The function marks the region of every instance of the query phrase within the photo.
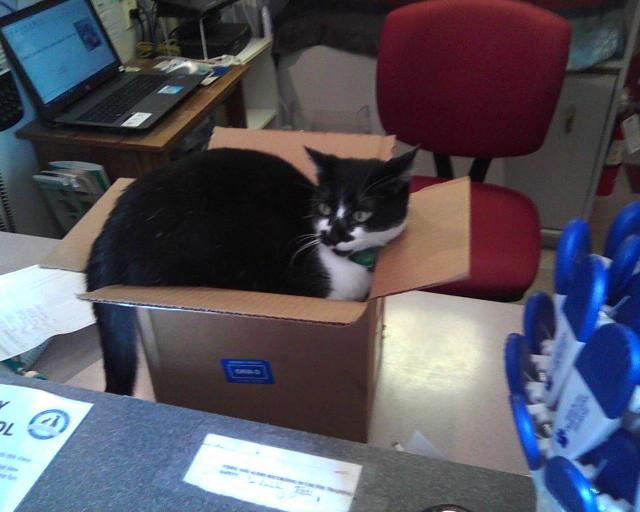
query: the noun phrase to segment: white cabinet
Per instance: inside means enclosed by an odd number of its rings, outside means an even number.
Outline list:
[[[535,154],[524,157],[506,159],[504,163],[504,184],[524,193],[534,201],[540,214],[543,233],[556,238],[567,222],[574,218],[589,219],[603,164],[609,147],[621,92],[635,45],[640,21],[640,2],[636,0],[626,0],[624,11],[626,46],[623,58],[608,61],[585,72],[567,74],[552,124],[543,147]]]
[[[600,151],[606,149],[609,132],[605,130],[611,106],[615,103],[617,75],[581,74],[567,74],[553,120],[542,148],[532,155],[505,159],[504,185],[522,192],[535,202],[540,214],[542,228],[560,231],[569,220],[588,216],[590,205],[588,199],[593,196],[600,176],[599,161]]]

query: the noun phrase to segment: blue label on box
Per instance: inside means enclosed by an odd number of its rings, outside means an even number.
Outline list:
[[[273,384],[274,382],[270,364],[269,361],[263,360],[227,359],[221,359],[221,363],[224,370],[227,381],[233,383]]]

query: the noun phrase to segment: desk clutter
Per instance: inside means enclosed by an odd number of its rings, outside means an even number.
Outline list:
[[[582,220],[571,221],[565,228],[558,245],[553,298],[540,292],[530,296],[524,309],[523,334],[509,334],[505,348],[505,363],[514,423],[536,488],[538,512],[640,512],[640,235],[640,201],[623,208],[609,229],[603,255],[592,254],[589,226]]]
[[[75,161],[56,161],[48,163],[48,168],[33,176],[63,233],[67,233],[109,188],[110,182],[103,166],[94,163]]]
[[[165,73],[177,73],[202,75],[203,78],[199,85],[207,86],[214,82],[214,81],[228,72],[231,65],[240,63],[235,57],[229,56],[223,56],[218,58],[206,61],[196,60],[181,57],[165,58],[160,58],[158,63],[153,68]]]
[[[221,23],[221,9],[238,0],[165,0],[157,2],[156,16],[160,21],[164,35],[165,43],[171,38],[176,38],[181,55],[193,58],[201,58],[205,59],[225,54],[235,55],[244,49],[250,40],[252,31],[249,25],[245,23]],[[167,32],[165,18],[180,18],[180,23],[171,32]],[[152,28],[148,28],[153,40]],[[149,19],[147,15],[147,24],[151,25]]]

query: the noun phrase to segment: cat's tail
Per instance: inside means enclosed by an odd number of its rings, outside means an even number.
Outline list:
[[[136,378],[137,366],[135,315],[135,308],[109,304],[94,304],[93,307],[100,336],[106,383],[106,392],[124,395],[132,395]],[[114,261],[115,257],[109,246],[112,242],[104,233],[95,241],[87,269],[87,290],[92,291],[107,286],[124,282],[124,270]]]
[[[124,395],[132,395],[136,378],[137,368],[136,336],[135,323],[135,308],[108,304],[94,304],[94,310],[100,335],[106,383],[106,392]]]

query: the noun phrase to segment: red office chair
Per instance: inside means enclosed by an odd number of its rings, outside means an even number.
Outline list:
[[[430,289],[442,293],[503,301],[519,300],[532,283],[537,271],[540,252],[540,227],[536,207],[526,196],[512,190],[482,183],[492,158],[530,154],[541,147],[552,117],[564,77],[570,40],[570,26],[564,19],[537,7],[512,0],[434,0],[412,4],[392,11],[386,19],[382,33],[377,66],[377,98],[380,117],[385,130],[404,142],[433,151],[439,178],[413,177],[412,192],[453,177],[450,155],[475,158],[469,174],[473,181],[471,201],[471,278],[465,281]]]

